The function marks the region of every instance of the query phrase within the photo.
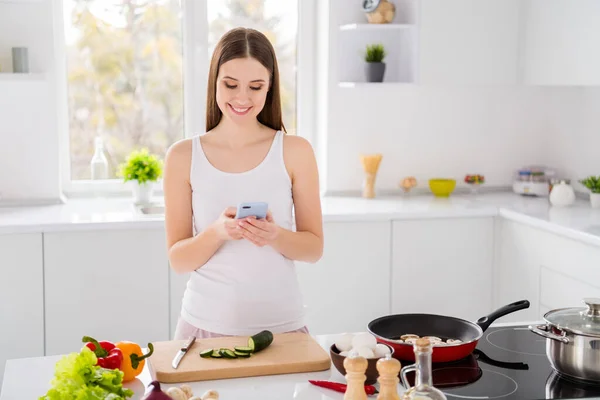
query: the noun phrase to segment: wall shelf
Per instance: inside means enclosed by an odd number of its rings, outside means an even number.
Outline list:
[[[44,3],[47,1],[45,0],[0,0],[0,4],[33,4]]]
[[[393,23],[387,24],[380,24],[358,23],[348,24],[340,25],[339,29],[342,31],[358,30],[365,31],[389,31],[398,30],[411,29],[416,26],[412,24],[397,24]]]
[[[386,54],[384,61],[386,67],[383,83],[400,84],[415,84],[418,80],[417,74],[418,70],[419,25],[418,10],[419,0],[389,0],[394,4],[396,11],[394,18],[390,23],[377,24],[368,22],[361,7],[347,7],[347,0],[334,0],[341,11],[335,23],[336,28],[332,33],[332,45],[337,50],[331,54],[334,58],[336,80],[338,87],[354,87],[358,85],[377,85],[378,83],[367,82],[364,57],[367,46],[380,43],[384,47]]]
[[[346,81],[344,82],[339,82],[338,85],[341,88],[369,87],[384,87],[405,86],[413,86],[416,84],[413,82],[350,82]]]
[[[0,82],[43,82],[46,78],[45,74],[41,73],[14,73],[0,72]]]

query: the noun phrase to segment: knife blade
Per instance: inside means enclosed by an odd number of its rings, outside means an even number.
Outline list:
[[[184,356],[194,343],[196,339],[196,337],[194,336],[190,336],[186,342],[180,349],[177,353],[172,362],[172,368],[177,369],[179,364]]]

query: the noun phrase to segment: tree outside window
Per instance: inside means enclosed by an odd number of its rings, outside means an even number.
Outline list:
[[[94,153],[94,140],[98,135],[104,140],[105,154],[109,163],[109,179],[117,178],[118,165],[123,162],[131,151],[144,147],[163,158],[169,146],[184,137],[183,18],[181,0],[64,0],[67,55],[70,168],[72,181],[90,179],[90,161]],[[209,31],[208,46],[211,53],[217,41],[228,29],[238,26],[250,27],[262,31],[272,41],[277,54],[281,75],[283,118],[288,132],[296,133],[296,60],[298,8],[297,0],[207,0]]]

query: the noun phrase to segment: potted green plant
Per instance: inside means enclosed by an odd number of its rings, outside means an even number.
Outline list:
[[[386,65],[383,61],[386,55],[387,55],[384,46],[381,44],[370,44],[372,45],[367,45],[365,55],[365,62],[366,60],[365,70],[366,78],[368,82],[382,82],[385,74]]]
[[[143,148],[141,149],[132,151],[127,157],[126,161],[119,166],[118,175],[123,178],[124,182],[132,182],[132,187],[135,204],[146,204],[150,202],[153,190],[153,185],[162,175],[162,170],[163,166],[161,161],[158,156],[149,153],[148,149]]]
[[[580,180],[580,183],[590,190],[590,203],[593,208],[600,208],[600,176],[588,176],[587,178]]]

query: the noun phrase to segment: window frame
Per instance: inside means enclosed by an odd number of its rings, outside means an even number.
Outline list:
[[[205,131],[205,114],[193,110],[205,110],[208,72],[210,61],[208,51],[208,24],[207,5],[205,1],[189,0],[181,0],[183,17],[182,25],[183,41],[184,138],[189,138]],[[60,135],[59,142],[61,189],[66,197],[88,197],[96,194],[119,197],[131,193],[131,187],[120,179],[111,179],[98,181],[86,180],[71,181],[71,168],[70,139],[67,90],[68,92],[66,49],[64,30],[64,1],[58,0],[59,5],[54,16],[58,32],[55,45],[57,58],[57,85],[64,104],[58,119]],[[316,15],[316,0],[298,0],[298,20],[296,70],[296,95],[297,135],[306,138],[316,147],[315,103],[316,61],[316,30],[314,26]],[[155,196],[162,197],[162,180],[155,182]]]

